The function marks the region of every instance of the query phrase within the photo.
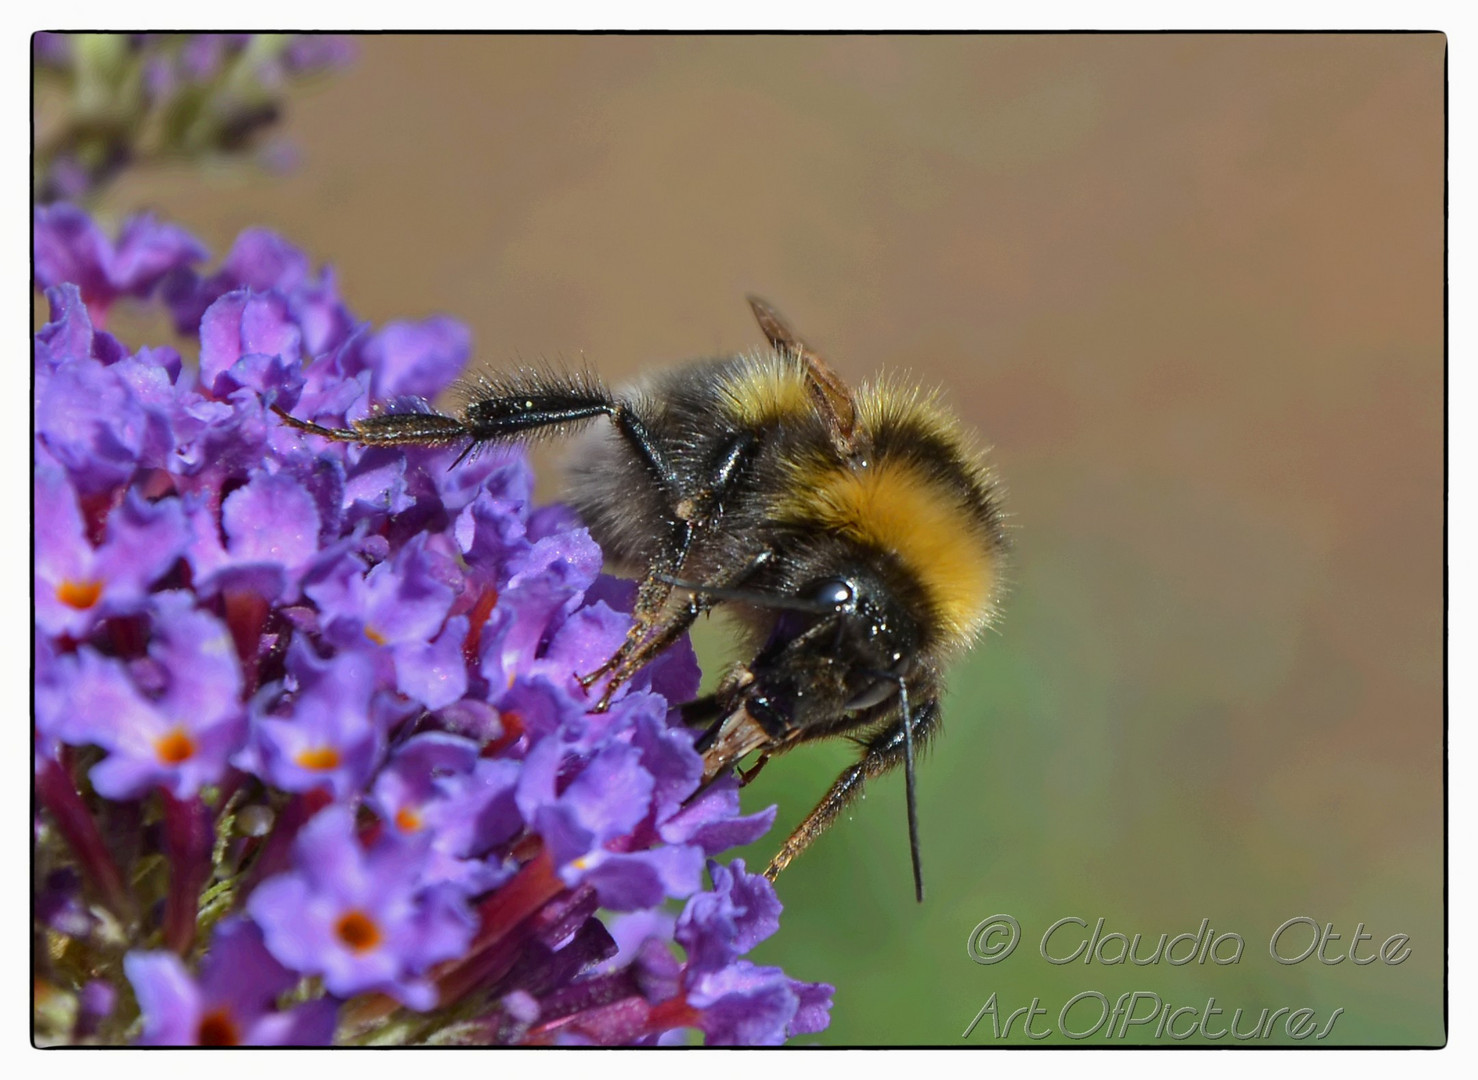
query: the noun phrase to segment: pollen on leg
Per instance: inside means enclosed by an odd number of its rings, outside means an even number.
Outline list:
[[[183,728],[176,727],[154,740],[154,748],[159,761],[167,765],[178,765],[193,758],[197,749],[195,742]]]
[[[361,910],[354,909],[345,913],[338,921],[335,928],[338,938],[354,952],[365,952],[376,947],[383,938],[380,928],[373,918]]]

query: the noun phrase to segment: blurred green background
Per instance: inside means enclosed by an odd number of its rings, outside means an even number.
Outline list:
[[[128,175],[103,198],[104,215],[152,205],[197,232],[220,257],[240,227],[266,224],[335,266],[348,304],[374,322],[446,311],[472,326],[479,362],[580,355],[609,377],[759,344],[742,296],[766,295],[852,380],[900,367],[935,385],[990,444],[1008,489],[1017,550],[1004,622],[953,675],[942,737],[918,772],[927,903],[912,901],[900,775],[888,777],[779,881],[785,925],[756,958],[838,987],[827,1043],[979,1045],[1028,1041],[1019,1016],[1006,1040],[991,1026],[1040,998],[1034,1029],[1061,1043],[1059,1009],[1077,993],[1153,992],[1172,1006],[1244,1008],[1243,1032],[1263,1010],[1310,1008],[1326,1045],[1444,1041],[1442,661],[1444,38],[1439,35],[361,38],[357,64],[288,104],[284,131],[301,158],[292,174],[167,167]],[[1047,964],[1037,946],[1048,925],[1068,915],[1153,942],[1209,924],[1246,940],[1238,964]],[[848,760],[841,745],[776,761],[745,794],[748,806],[781,805],[776,833],[745,855],[761,865]],[[1267,953],[1272,930],[1293,916],[1334,924],[1333,958],[1364,922],[1363,957],[1394,933],[1410,937],[1404,963],[1278,965]],[[986,966],[966,953],[972,927],[1000,912],[1020,922],[1016,953]],[[1068,1026],[1089,1029],[1103,1007],[1084,998]],[[724,654],[716,623],[699,634],[705,656]],[[1072,925],[1053,942],[1068,951],[1089,932]],[[1291,956],[1309,941],[1301,926],[1284,939]],[[1288,1042],[1282,1013],[1264,1044]],[[1153,1025],[1121,1041],[1155,1041]]]

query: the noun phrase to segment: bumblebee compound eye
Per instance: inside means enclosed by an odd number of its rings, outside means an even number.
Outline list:
[[[807,587],[803,594],[805,599],[840,610],[850,607],[856,599],[857,591],[853,583],[846,578],[838,577],[831,577],[818,580]]]

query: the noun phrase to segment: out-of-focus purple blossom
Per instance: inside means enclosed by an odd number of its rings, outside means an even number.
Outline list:
[[[36,727],[38,920],[72,940],[73,968],[38,953],[38,979],[81,1002],[95,984],[135,993],[53,1038],[169,1044],[410,1041],[656,1043],[696,1029],[711,1043],[772,1043],[823,1027],[831,992],[742,959],[775,926],[780,908],[767,881],[743,871],[706,860],[769,829],[774,809],[743,818],[732,776],[701,787],[702,762],[671,706],[695,695],[700,673],[683,640],[622,686],[603,713],[579,682],[625,640],[634,586],[601,575],[602,552],[568,509],[532,507],[532,475],[519,452],[495,449],[453,466],[462,448],[374,449],[319,438],[283,423],[273,407],[338,428],[367,413],[380,393],[409,409],[450,386],[470,353],[466,330],[444,318],[371,329],[339,300],[331,273],[262,229],[243,234],[219,269],[202,274],[191,242],[157,259],[121,260],[84,215],[58,208],[48,218],[49,274],[52,317],[36,338]],[[200,345],[198,369],[169,347],[130,349],[97,327],[97,317],[122,294],[163,305]],[[121,968],[111,933],[168,945],[168,952],[132,951]],[[181,236],[149,221],[125,226],[123,237]],[[197,941],[196,928],[226,914],[213,936]]]
[[[123,960],[144,1020],[140,1044],[173,1046],[298,1045],[328,1045],[332,1038],[337,1007],[330,999],[320,999],[279,1012],[275,1000],[298,979],[272,957],[263,944],[260,930],[247,921],[235,917],[219,924],[197,980],[191,977],[178,956],[168,952],[133,952]]]
[[[72,53],[70,35],[45,31],[35,33],[32,38],[33,57],[37,63],[53,67],[62,67],[70,60]]]
[[[204,259],[207,253],[200,243],[178,226],[157,223],[148,213],[128,219],[114,242],[82,211],[61,202],[48,207],[39,206],[34,209],[33,226],[36,281],[45,288],[68,282],[79,287],[95,320],[100,321],[119,296],[146,298],[170,272]]]
[[[377,400],[390,400],[404,396],[431,397],[449,384],[464,368],[472,350],[470,336],[465,326],[448,318],[432,318],[419,323],[401,322],[391,323],[367,342],[364,352],[364,361],[374,373],[370,394]]]
[[[75,34],[41,33],[33,36],[35,83],[51,83],[53,92],[36,96],[49,106],[37,123],[51,134],[37,146],[35,180],[39,202],[92,196],[127,166],[181,158],[225,157],[239,154],[279,118],[290,85],[346,64],[354,57],[353,42],[337,35],[216,34]]]
[[[205,785],[221,779],[228,756],[238,749],[246,736],[246,717],[240,701],[241,674],[229,633],[216,618],[193,608],[193,599],[183,592],[157,593],[151,600],[151,643],[148,655],[128,666],[85,648],[56,662],[67,673],[64,700],[53,699],[37,720],[58,741],[75,745],[93,744],[104,748],[108,755],[89,772],[96,792],[111,799],[132,799],[159,785],[179,797],[193,796]]]
[[[325,34],[301,34],[294,37],[283,52],[283,61],[289,72],[307,74],[349,65],[357,55],[353,40],[343,35]]]
[[[375,663],[367,649],[346,650],[329,659],[320,659],[302,637],[294,637],[286,659],[286,683],[269,685],[257,694],[252,705],[253,724],[250,746],[238,757],[238,764],[285,791],[306,792],[325,787],[340,799],[349,797],[367,781],[385,753],[386,733],[370,703],[375,695]]]
[[[75,494],[64,472],[44,452],[38,453],[34,480],[36,557],[35,566],[35,624],[50,634],[81,638],[101,618],[138,612],[146,606],[149,587],[166,573],[185,550],[191,534],[177,499],[151,505],[135,491],[128,491],[122,504],[107,516],[103,543],[95,547],[88,539]]]

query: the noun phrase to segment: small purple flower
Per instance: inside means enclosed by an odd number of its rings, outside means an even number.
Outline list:
[[[356,647],[367,641],[388,650],[398,689],[434,710],[459,701],[467,689],[467,674],[461,651],[467,628],[466,620],[448,619],[450,609],[460,590],[462,576],[452,553],[423,533],[413,538],[390,559],[364,572],[357,560],[342,559],[304,589],[317,606],[327,635],[342,647]]]
[[[184,554],[191,533],[177,499],[150,505],[134,491],[127,492],[122,505],[107,517],[105,541],[96,548],[89,542],[73,488],[62,470],[42,452],[38,454],[34,483],[36,513],[35,624],[53,635],[83,636],[100,617],[139,612],[146,606],[149,588]]]
[[[231,917],[217,927],[198,979],[192,979],[177,955],[169,952],[132,952],[124,959],[124,967],[138,1000],[145,1024],[140,1044],[172,1046],[301,1045],[328,1045],[332,1038],[337,1006],[330,1000],[321,998],[280,1013],[273,1007],[277,997],[297,981],[263,946],[260,930],[245,920]]]
[[[238,766],[256,773],[268,782],[288,791],[304,792],[326,787],[337,798],[345,798],[362,786],[384,755],[385,731],[370,703],[376,692],[374,660],[366,650],[342,651],[326,661],[317,657],[303,639],[295,636],[287,654],[286,671],[296,687],[284,697],[284,686],[275,685],[264,688],[252,702],[252,742],[237,759]]]
[[[699,1011],[707,1045],[779,1045],[792,1036],[823,1030],[829,1015],[831,988],[790,980],[780,968],[758,966],[740,959],[719,970],[699,974],[688,988],[687,1004]]]
[[[243,289],[224,295],[205,312],[201,324],[200,376],[202,384],[220,396],[244,384],[260,391],[283,381],[292,366],[301,356],[301,332],[291,319],[285,301],[275,292],[257,293]],[[254,364],[250,361],[258,356],[262,359]]]
[[[202,279],[192,271],[177,272],[166,282],[163,292],[178,330],[183,333],[197,332],[208,309],[223,297],[236,292],[275,297],[287,310],[290,318],[300,331],[304,354],[314,358],[320,381],[334,365],[333,354],[349,342],[359,322],[340,300],[332,271],[324,267],[315,278],[306,254],[265,229],[248,229],[241,234],[216,273]],[[358,372],[341,370],[334,373],[340,378]]]
[[[239,699],[241,676],[230,635],[214,617],[195,610],[191,598],[185,593],[160,593],[153,598],[153,642],[147,658],[129,667],[85,649],[55,663],[68,674],[67,703],[53,702],[44,719],[52,736],[72,745],[96,744],[109,753],[89,774],[97,792],[111,799],[133,799],[159,784],[182,799],[221,779],[228,758],[245,738],[246,719]],[[139,677],[145,678],[149,694],[140,686]]]
[[[455,890],[442,885],[423,886],[421,874],[426,847],[385,837],[366,850],[357,837],[351,811],[333,806],[320,813],[298,836],[294,871],[269,879],[251,895],[247,910],[264,931],[267,947],[280,962],[299,972],[322,975],[328,991],[343,997],[374,990],[390,993],[413,1008],[430,1009],[436,1002],[435,988],[421,976],[433,963],[454,957],[465,949],[473,932],[473,920]]]
[[[44,380],[57,368],[70,361],[96,358],[98,339],[79,288],[75,284],[67,283],[45,289],[51,318],[35,337],[37,375]],[[113,355],[122,355],[123,348],[107,335],[107,351]]]
[[[127,378],[114,366],[105,366],[88,358],[59,365],[38,388],[35,417],[37,434],[55,459],[65,467],[81,494],[92,495],[112,490],[132,480],[152,442],[155,424]]]
[[[208,502],[194,501],[190,506],[195,535],[187,553],[198,590],[205,594],[236,590],[252,591],[271,601],[296,600],[301,576],[320,561],[320,520],[317,500],[291,475],[260,472],[222,501],[218,522]]]
[[[742,860],[735,860],[729,868],[711,862],[709,868],[713,883],[712,890],[691,898],[677,922],[673,938],[687,950],[690,969],[717,972],[778,930],[781,906],[770,882],[761,875],[747,873]]]
[[[384,822],[406,839],[425,837],[431,848],[424,876],[428,882],[449,881],[469,895],[481,894],[501,883],[509,874],[498,859],[486,856],[514,839],[524,827],[513,796],[520,768],[516,761],[480,758],[478,742],[439,732],[426,732],[406,740],[376,777],[369,802]]]
[[[85,296],[94,321],[101,322],[110,306],[121,296],[147,297],[167,274],[204,259],[208,253],[198,241],[178,226],[158,223],[148,214],[127,219],[114,243],[83,212],[62,202],[33,210],[34,252],[37,282],[44,287],[70,283],[77,285]]]

